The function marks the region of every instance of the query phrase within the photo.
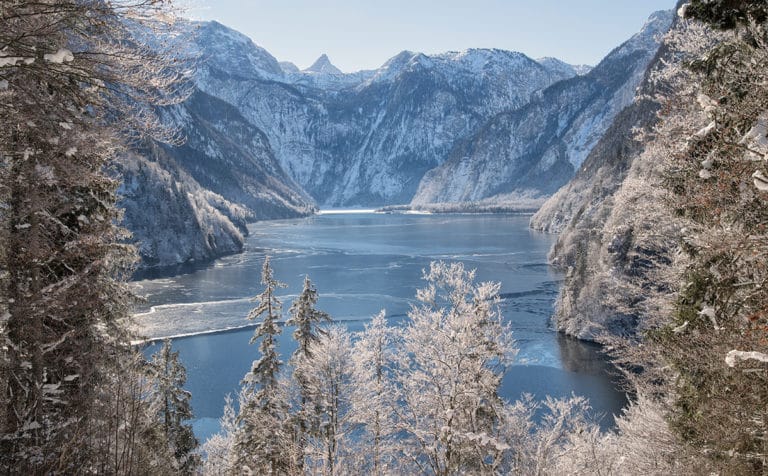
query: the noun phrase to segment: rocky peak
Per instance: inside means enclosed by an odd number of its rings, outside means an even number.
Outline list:
[[[335,74],[340,75],[344,73],[340,70],[332,64],[329,58],[326,54],[322,54],[312,65],[304,70],[302,71],[306,72],[324,74]]]

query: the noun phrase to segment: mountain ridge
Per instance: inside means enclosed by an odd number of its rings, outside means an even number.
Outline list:
[[[501,194],[524,192],[544,197],[553,193],[570,179],[619,112],[633,101],[635,92],[659,46],[658,35],[672,24],[673,11],[654,13],[641,31],[615,49],[586,74],[573,76],[539,91],[529,103],[516,110],[505,111],[491,118],[473,137],[458,143],[446,162],[425,174],[411,203],[415,205],[482,200]]]

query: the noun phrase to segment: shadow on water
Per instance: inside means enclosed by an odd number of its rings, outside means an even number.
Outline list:
[[[191,274],[211,267],[216,260],[215,259],[200,261],[190,261],[175,265],[159,267],[140,268],[135,271],[131,277],[131,281],[136,281],[169,278],[187,274]]]
[[[615,423],[615,416],[619,415],[628,402],[627,394],[619,390],[620,377],[617,370],[602,351],[600,345],[557,334],[557,342],[561,360],[562,368],[534,365],[513,366],[502,380],[501,391],[502,396],[510,401],[514,401],[527,393],[533,395],[535,400],[542,401],[548,396],[555,398],[567,398],[574,394],[588,398],[591,406],[594,410],[591,416],[598,421],[603,431],[612,428]]]

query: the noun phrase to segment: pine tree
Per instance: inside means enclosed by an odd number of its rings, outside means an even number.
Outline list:
[[[317,325],[322,322],[330,322],[331,318],[328,314],[315,308],[318,298],[318,294],[311,282],[309,277],[305,276],[303,290],[297,299],[293,302],[289,311],[291,315],[285,324],[297,327],[292,336],[298,344],[298,348],[291,358],[310,357],[312,344],[318,341],[319,335],[326,332]]]
[[[282,303],[275,294],[276,290],[288,286],[284,283],[279,281],[274,278],[269,256],[267,256],[263,264],[261,282],[265,287],[264,291],[253,299],[258,305],[248,313],[247,320],[255,321],[262,317],[262,322],[258,325],[250,342],[252,344],[260,340],[259,349],[261,355],[260,359],[254,362],[252,370],[245,381],[255,386],[259,386],[262,391],[273,391],[277,383],[277,376],[282,363],[277,352],[275,339],[282,331],[277,321],[282,315]]]
[[[227,394],[225,398],[225,404],[222,417],[219,419],[220,431],[208,439],[202,446],[201,451],[206,457],[202,466],[202,474],[212,476],[222,476],[236,473],[237,461],[237,453],[235,449],[235,444],[236,436],[240,426],[231,395]],[[244,399],[240,398],[241,406]]]
[[[285,324],[297,327],[292,334],[298,345],[291,358],[291,362],[294,368],[292,376],[299,395],[299,404],[292,418],[293,424],[292,445],[294,449],[293,464],[299,471],[303,471],[305,454],[307,447],[307,433],[315,431],[317,426],[317,409],[311,408],[311,376],[304,371],[303,361],[312,358],[313,347],[319,340],[319,336],[325,334],[324,330],[318,327],[321,322],[331,321],[330,315],[315,308],[318,298],[318,293],[306,275],[302,292],[292,304],[289,311],[291,315]]]
[[[191,424],[184,423],[193,418],[191,403],[191,394],[182,388],[186,382],[186,369],[179,360],[179,351],[172,351],[172,343],[171,339],[165,339],[162,348],[153,355],[148,367],[154,386],[150,407],[157,418],[162,424],[164,438],[177,463],[177,467],[183,474],[192,474],[200,462],[198,455],[193,454],[199,443],[194,435]]]
[[[282,332],[277,320],[281,317],[282,304],[275,294],[277,289],[286,287],[286,284],[275,279],[270,263],[270,258],[266,256],[262,270],[261,284],[265,286],[264,291],[253,299],[258,304],[248,315],[249,320],[263,319],[255,331],[250,343],[252,344],[260,340],[259,349],[261,357],[253,363],[252,369],[243,380],[243,384],[248,385],[244,391],[239,418],[241,425],[236,435],[235,447],[238,457],[238,467],[247,467],[259,474],[281,474],[287,471],[289,461],[286,454],[286,438],[283,430],[288,412],[286,398],[278,384],[278,374],[282,364],[276,349],[276,337]]]
[[[302,394],[309,412],[307,447],[308,464],[306,470],[314,473],[337,474],[349,448],[347,444],[351,440],[348,436],[351,425],[349,418],[351,409],[351,377],[352,371],[350,335],[343,326],[333,325],[313,343],[312,356],[296,360],[296,373],[303,376]]]

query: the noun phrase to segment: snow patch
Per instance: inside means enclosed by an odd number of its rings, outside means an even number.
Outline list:
[[[16,66],[18,63],[22,62],[28,65],[34,63],[35,59],[31,57],[6,56],[3,56],[2,52],[0,52],[0,67],[12,66]]]
[[[56,53],[50,54],[45,54],[44,57],[45,60],[52,63],[61,64],[66,62],[70,62],[74,60],[74,54],[69,50],[64,48],[60,48]]]
[[[760,170],[756,170],[752,175],[754,186],[759,190],[763,192],[768,192],[768,178]]]
[[[717,122],[713,121],[712,122],[694,134],[695,137],[702,138],[709,134],[710,132],[716,128],[716,123]]]
[[[723,330],[718,325],[716,318],[716,313],[713,307],[709,306],[704,306],[700,312],[699,310],[699,315],[703,317],[707,317],[713,326],[716,331]]]
[[[685,330],[690,322],[686,321],[682,324],[672,329],[672,332],[676,334],[678,334]]]

